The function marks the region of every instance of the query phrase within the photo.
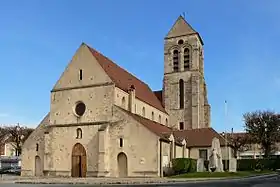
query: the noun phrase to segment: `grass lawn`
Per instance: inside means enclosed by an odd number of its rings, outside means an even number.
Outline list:
[[[203,172],[189,173],[172,176],[170,177],[173,178],[235,178],[242,177],[253,176],[265,174],[272,174],[277,172],[269,171],[239,171],[235,173],[227,172]]]

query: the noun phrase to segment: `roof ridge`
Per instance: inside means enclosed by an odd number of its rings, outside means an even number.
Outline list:
[[[94,51],[100,55],[105,58],[109,61],[110,61],[123,70],[127,73],[129,74],[139,81],[143,83],[149,87],[147,83],[143,82],[143,81],[136,77],[137,76],[131,73],[127,70],[124,68],[120,66],[108,57],[104,55],[102,54],[104,53],[102,53],[96,49],[92,47],[85,43],[84,43],[89,49]]]
[[[172,129],[172,128],[165,125],[152,120],[144,117],[138,114],[134,113],[131,112],[120,107],[116,105],[114,105],[122,110],[126,111],[128,113],[133,115],[134,116],[139,117],[145,120],[148,120],[154,123],[156,123],[162,126],[169,128],[171,131]]]

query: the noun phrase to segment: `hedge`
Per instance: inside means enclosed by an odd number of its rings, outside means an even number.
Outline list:
[[[273,170],[280,169],[280,159],[278,158],[272,158],[268,159],[241,159],[237,160],[237,171],[245,171],[264,170]],[[175,175],[192,172],[196,172],[197,162],[197,160],[189,158],[177,158],[172,160],[172,169]],[[228,171],[229,164],[229,160],[223,160],[224,170],[224,171]],[[204,164],[206,171],[208,171],[209,161],[205,159]]]
[[[174,172],[176,175],[179,174],[187,173],[192,172],[196,172],[197,162],[197,160],[189,158],[176,158],[172,160],[172,168]]]
[[[280,159],[274,158],[275,159],[269,158],[271,159],[243,159],[237,160],[237,170],[242,171],[263,170],[273,170],[280,169]]]
[[[241,159],[237,160],[237,170],[240,171],[246,171],[263,170],[273,170],[280,169],[280,159],[278,158],[273,159],[269,158],[271,159]],[[229,164],[229,160],[223,160],[224,171],[228,171]],[[207,159],[205,162],[204,160],[204,165],[207,171],[208,171],[208,168],[209,162]]]

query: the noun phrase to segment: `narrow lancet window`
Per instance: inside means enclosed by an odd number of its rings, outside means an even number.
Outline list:
[[[190,50],[187,48],[185,48],[184,51],[184,70],[189,70],[190,68]]]
[[[81,68],[79,71],[79,80],[82,80],[83,78],[83,72]]]
[[[184,107],[184,82],[181,78],[179,81],[179,101],[180,109],[183,109]]]
[[[173,68],[174,72],[178,72],[179,70],[179,54],[178,50],[174,50],[173,53]]]

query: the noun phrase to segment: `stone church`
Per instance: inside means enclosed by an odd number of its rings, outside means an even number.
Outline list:
[[[22,162],[22,176],[61,176],[84,177],[159,177],[163,176],[165,169],[171,165],[170,161],[174,158],[183,157],[208,159],[212,140],[215,137],[219,138],[224,155],[226,155],[224,149],[225,141],[210,125],[210,106],[207,99],[207,88],[204,76],[204,66],[203,43],[201,36],[189,25],[183,17],[180,15],[164,39],[164,72],[163,89],[159,91],[152,91],[148,85],[119,66],[107,57],[83,42],[74,55],[63,73],[51,91],[50,104],[50,111],[23,145]]]

